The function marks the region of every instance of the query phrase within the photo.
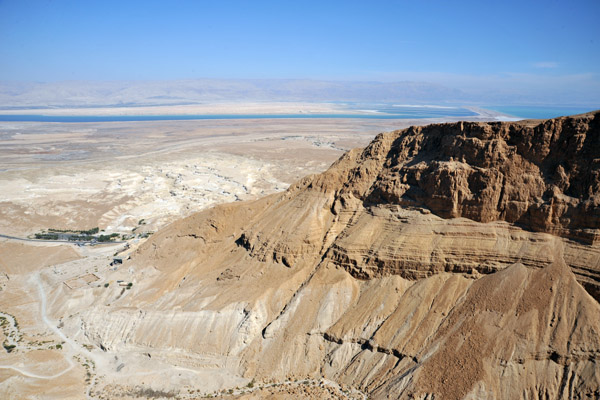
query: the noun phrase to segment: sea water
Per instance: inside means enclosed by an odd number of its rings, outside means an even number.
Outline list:
[[[358,119],[422,119],[427,118],[468,117],[477,116],[478,114],[465,108],[457,107],[433,106],[387,105],[383,104],[371,105],[364,104],[360,105],[354,104],[347,107],[348,113],[311,114],[307,113],[289,114],[216,114],[194,115],[75,115],[60,116],[39,114],[33,115],[24,115],[12,114],[0,115],[0,121],[19,122],[23,121],[42,122],[109,122],[132,121],[195,120],[236,119],[291,119],[340,118],[345,119],[349,118]]]
[[[481,107],[489,110],[496,111],[518,118],[529,119],[545,119],[585,113],[596,109],[600,109],[600,105],[597,107],[574,107],[566,106],[497,106]]]

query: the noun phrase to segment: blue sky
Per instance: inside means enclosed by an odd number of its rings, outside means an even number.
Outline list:
[[[110,80],[155,80],[209,78],[292,78],[389,81],[406,80],[428,81],[471,90],[535,90],[552,85],[581,92],[590,98],[600,91],[600,1],[551,1],[435,1],[431,0],[387,1],[71,1],[0,0],[0,80],[11,81]]]

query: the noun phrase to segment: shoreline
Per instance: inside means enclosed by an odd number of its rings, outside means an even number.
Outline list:
[[[237,119],[241,120],[262,119],[356,119],[423,120],[430,119],[485,121],[517,121],[527,119],[544,119],[591,112],[593,107],[555,106],[483,106],[461,105],[452,106],[427,104],[419,105],[412,104],[372,103],[342,103],[326,102],[322,103],[300,102],[223,102],[219,103],[164,105],[90,106],[75,107],[37,106],[0,108],[0,122],[64,122],[68,123],[79,122],[125,122],[148,121],[205,120],[220,120]]]
[[[0,115],[35,115],[39,114],[57,116],[107,116],[130,115],[178,115],[249,114],[300,114],[304,113],[313,114],[333,113],[344,112],[344,108],[332,103],[288,103],[278,102],[268,103],[248,102],[230,103],[223,103],[172,105],[111,106],[71,107],[44,107],[36,106],[6,109],[0,109]]]
[[[277,102],[267,103],[249,102],[245,103],[221,103],[186,105],[103,107],[93,107],[77,108],[69,107],[59,108],[49,107],[43,108],[36,106],[18,108],[0,109],[0,117],[14,117],[3,121],[71,122],[67,119],[90,118],[92,122],[101,122],[113,116],[117,121],[156,120],[215,119],[320,118],[416,119],[437,118],[492,118],[509,116],[496,111],[467,106],[459,106],[453,107],[429,105],[392,106],[397,108],[397,112],[389,112],[389,106],[385,111],[377,110],[384,104],[363,104],[359,106],[347,104],[327,103],[308,103],[304,102],[292,103]],[[18,116],[22,116],[28,120],[20,120]],[[462,115],[467,113],[472,113],[475,115]],[[56,121],[49,120],[54,117]]]
[[[465,120],[492,120],[513,121],[520,120],[511,117],[499,116],[494,117],[481,115],[465,116],[435,116],[425,115],[421,116],[407,115],[383,114],[314,114],[308,115],[304,114],[206,114],[184,115],[85,115],[78,116],[66,115],[19,114],[15,115],[9,114],[0,114],[0,122],[29,122],[52,123],[92,123],[115,122],[148,122],[171,121],[228,120],[252,120],[321,119],[390,120],[442,120],[446,121]]]

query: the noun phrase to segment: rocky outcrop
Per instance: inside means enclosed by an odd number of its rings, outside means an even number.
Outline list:
[[[600,396],[600,295],[599,190],[600,178],[599,112],[574,117],[514,123],[462,123],[413,128],[379,135],[366,149],[348,152],[325,173],[305,178],[284,192],[254,202],[225,205],[184,219],[153,235],[124,267],[138,278],[127,296],[113,299],[103,295],[64,325],[71,330],[84,325],[87,337],[114,351],[167,348],[170,355],[189,354],[191,366],[218,365],[258,381],[283,381],[293,378],[328,379],[369,394],[372,398],[592,398]]]
[[[479,222],[506,221],[534,231],[544,232],[594,243],[599,240],[600,211],[600,115],[592,113],[580,116],[560,118],[543,122],[487,123],[464,122],[416,127],[397,132],[379,135],[367,150],[367,156],[381,159],[381,163],[375,172],[362,163],[356,167],[344,190],[358,196],[366,205],[385,204],[425,207],[443,218],[465,217]]]
[[[316,256],[323,240],[325,256],[346,268],[357,278],[366,278],[384,274],[397,274],[409,279],[421,278],[442,271],[491,273],[518,261],[530,266],[548,266],[548,258],[538,252],[543,237],[525,237],[515,232],[522,230],[547,233],[569,239],[567,247],[585,249],[588,256],[583,266],[580,252],[567,251],[565,260],[588,291],[600,302],[600,259],[596,245],[600,236],[600,112],[551,120],[502,123],[478,123],[464,122],[416,127],[379,135],[365,150],[349,152],[322,175],[307,178],[291,188],[285,196],[289,201],[277,208],[293,206],[279,222],[295,226],[292,231],[262,220],[240,238],[245,244],[262,241],[263,258],[271,256],[289,266],[298,257]],[[316,194],[321,195],[317,209],[329,206],[331,213],[321,213],[319,227],[306,214],[310,209],[294,212],[309,203],[314,210]],[[278,226],[277,230],[257,230],[257,226]],[[410,209],[419,210],[422,217],[406,212]],[[265,237],[271,238],[270,246],[264,247]],[[290,232],[292,236],[283,237],[277,232]],[[430,212],[443,219],[430,218]],[[470,221],[492,224],[483,226]],[[252,254],[256,254],[256,246],[252,245]]]

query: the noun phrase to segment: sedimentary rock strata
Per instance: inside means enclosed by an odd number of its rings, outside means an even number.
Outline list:
[[[379,135],[366,149],[349,151],[325,173],[307,177],[285,191],[256,201],[219,206],[177,222],[153,235],[115,275],[128,276],[135,284],[122,298],[109,291],[98,291],[96,299],[64,322],[66,332],[77,332],[83,324],[89,342],[114,352],[150,350],[169,363],[225,371],[261,382],[323,378],[368,394],[373,398],[597,398],[600,394],[600,255],[599,232],[600,112],[573,117],[514,123],[457,123],[414,128]]]

